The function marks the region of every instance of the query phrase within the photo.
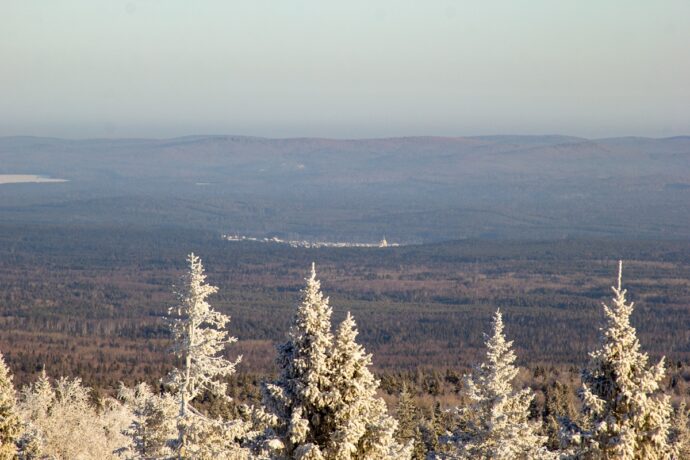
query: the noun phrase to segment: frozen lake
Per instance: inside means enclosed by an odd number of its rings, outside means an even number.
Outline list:
[[[65,179],[53,178],[37,175],[15,174],[0,174],[0,185],[4,184],[25,183],[57,183],[68,182]]]

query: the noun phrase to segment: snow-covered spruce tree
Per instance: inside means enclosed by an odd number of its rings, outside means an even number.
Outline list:
[[[168,458],[173,455],[171,448],[171,441],[177,437],[175,418],[179,409],[174,398],[168,394],[160,395],[154,394],[146,383],[139,383],[134,389],[121,385],[118,396],[130,410],[132,415],[131,423],[124,433],[132,439],[133,451],[138,458]]]
[[[112,417],[115,411],[105,402],[103,411],[99,412],[90,403],[90,389],[83,386],[80,379],[72,379],[60,378],[53,386],[43,371],[38,381],[34,384],[23,388],[18,408],[25,425],[25,433],[20,440],[20,459],[45,458],[63,460],[82,459],[103,460],[121,458],[116,452],[127,451],[129,447],[127,438],[120,433],[125,425],[120,423]]]
[[[207,297],[217,292],[217,287],[205,283],[206,276],[200,258],[192,253],[187,258],[189,268],[177,292],[179,304],[169,309],[169,317],[173,340],[173,351],[182,363],[181,368],[172,370],[166,381],[177,397],[179,409],[177,417],[178,436],[176,449],[178,458],[201,458],[215,455],[233,447],[231,436],[232,428],[229,424],[208,418],[193,407],[192,401],[206,391],[220,398],[228,400],[226,384],[218,379],[232,375],[240,358],[233,362],[226,359],[220,354],[227,345],[235,342],[236,338],[228,336],[225,326],[230,320],[229,316],[213,310],[207,301]]]
[[[475,368],[473,375],[466,378],[466,395],[469,401],[468,407],[457,410],[464,423],[459,430],[454,433],[453,440],[457,449],[450,458],[505,460],[526,460],[556,458],[544,446],[547,438],[538,434],[539,426],[528,419],[530,404],[534,396],[529,389],[513,390],[512,383],[519,370],[514,364],[516,357],[511,348],[512,342],[506,341],[501,313],[497,311],[494,316],[492,326],[492,335],[486,339],[487,353],[487,360]]]
[[[21,454],[19,458],[26,459],[30,459],[39,458],[46,450],[46,432],[50,429],[48,425],[49,420],[48,413],[55,399],[55,394],[46,374],[44,368],[37,381],[33,384],[23,387],[21,393],[18,407],[20,412],[23,424],[22,434],[18,442]]]
[[[105,434],[109,444],[108,450],[121,459],[133,459],[140,458],[136,456],[131,437],[126,434],[131,425],[133,416],[131,410],[125,405],[116,399],[111,397],[106,397],[101,399],[97,403],[98,424]]]
[[[386,414],[384,401],[375,395],[378,383],[369,370],[371,358],[356,341],[355,323],[349,315],[339,328],[335,338],[331,332],[331,308],[321,292],[314,265],[308,278],[286,343],[279,347],[278,365],[281,371],[278,380],[265,386],[264,400],[268,409],[277,419],[272,440],[266,441],[274,446],[274,458],[340,460],[383,460],[391,458],[410,458],[393,437],[397,422]]]
[[[279,347],[277,363],[280,369],[280,375],[277,381],[264,386],[264,402],[268,410],[277,417],[278,423],[275,429],[276,438],[282,445],[282,454],[288,458],[321,458],[321,448],[326,446],[333,431],[332,406],[335,397],[331,392],[331,378],[332,374],[328,357],[333,347],[333,336],[331,332],[331,308],[320,290],[320,283],[316,278],[315,267],[313,263],[310,277],[306,279],[306,286],[302,291],[302,298],[288,334],[288,341]]]
[[[325,457],[339,460],[362,459],[392,459],[409,458],[411,453],[411,443],[399,444],[394,436],[397,425],[396,421],[388,415],[385,402],[376,395],[379,384],[370,371],[371,357],[356,341],[357,332],[355,322],[349,312],[337,330],[330,365],[332,370],[331,383],[335,400],[333,407],[334,430]]]
[[[618,283],[612,288],[614,293],[612,306],[603,305],[606,318],[606,326],[602,331],[602,345],[590,355],[590,365],[582,372],[583,387],[581,393],[587,425],[582,436],[584,442],[579,456],[593,459],[648,460],[673,458],[675,448],[669,442],[670,421],[672,410],[668,396],[660,394],[659,384],[665,375],[663,357],[656,366],[648,366],[648,355],[640,351],[640,345],[630,319],[634,304],[626,301],[626,290],[621,287],[623,262],[619,262]]]
[[[4,360],[4,357],[0,353],[0,460],[7,460],[17,458],[16,442],[21,430],[21,423],[16,410],[16,398],[11,373]]]

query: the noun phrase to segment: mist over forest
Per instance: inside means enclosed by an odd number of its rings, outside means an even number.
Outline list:
[[[562,136],[502,136],[447,138],[421,137],[361,140],[308,139],[272,139],[235,136],[195,136],[162,140],[71,140],[23,137],[0,138],[0,174],[35,174],[69,181],[64,183],[3,185],[1,209],[4,223],[76,224],[95,227],[118,225],[140,228],[172,227],[297,240],[378,242],[384,234],[390,241],[405,244],[477,238],[526,239],[601,238],[668,239],[688,238],[690,225],[690,138],[618,138],[593,140]]]

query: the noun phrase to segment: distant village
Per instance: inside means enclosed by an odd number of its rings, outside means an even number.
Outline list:
[[[261,238],[244,236],[235,234],[236,235],[222,235],[224,240],[235,242],[247,242],[247,241],[263,243],[282,244],[288,245],[292,247],[309,248],[334,247],[348,248],[352,247],[377,248],[396,247],[401,245],[396,243],[389,243],[384,236],[378,243],[364,243],[342,242],[317,242],[302,240],[286,240],[276,237],[265,237]]]

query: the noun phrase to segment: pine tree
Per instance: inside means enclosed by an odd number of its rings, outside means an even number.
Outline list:
[[[218,421],[208,419],[191,405],[192,401],[206,391],[220,398],[228,400],[226,384],[217,379],[232,375],[241,356],[233,363],[220,355],[226,346],[235,342],[236,338],[230,337],[224,328],[230,320],[229,316],[213,310],[207,301],[207,297],[217,292],[217,287],[205,284],[206,275],[200,258],[192,253],[186,258],[190,269],[182,278],[182,286],[178,293],[179,305],[169,309],[170,322],[174,344],[173,351],[182,363],[182,368],[173,370],[166,381],[178,397],[178,458],[201,457],[200,449],[211,449],[210,444],[206,440],[202,443],[200,439],[222,431]]]
[[[589,355],[591,359],[589,366],[582,374],[583,385],[581,393],[589,430],[583,434],[585,442],[581,455],[586,458],[602,459],[641,460],[668,459],[674,455],[673,446],[669,444],[670,419],[672,410],[668,396],[660,394],[659,384],[664,376],[664,358],[655,366],[648,366],[648,355],[640,351],[640,344],[630,320],[634,304],[626,301],[626,290],[622,288],[622,262],[619,262],[618,284],[612,288],[614,295],[612,306],[603,304],[607,324],[603,330],[601,346]]]
[[[21,428],[21,422],[16,410],[16,400],[15,391],[12,382],[12,376],[10,371],[5,363],[3,355],[0,352],[0,460],[7,460],[16,458],[17,454],[16,443],[20,434]]]
[[[487,361],[476,368],[474,374],[466,379],[467,396],[469,400],[469,406],[460,412],[465,422],[463,427],[454,436],[458,458],[502,460],[528,460],[552,457],[544,447],[547,438],[537,433],[538,425],[528,420],[529,408],[533,395],[529,389],[514,391],[511,384],[518,372],[518,368],[513,365],[516,357],[511,348],[513,342],[506,342],[503,331],[504,327],[500,310],[494,314],[492,336],[487,337]]]

